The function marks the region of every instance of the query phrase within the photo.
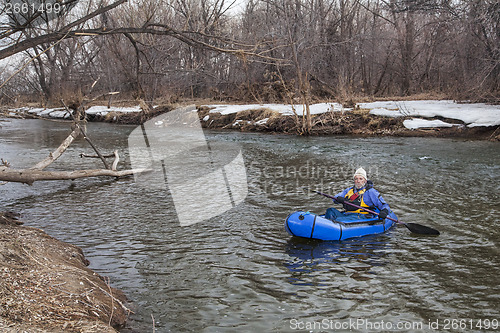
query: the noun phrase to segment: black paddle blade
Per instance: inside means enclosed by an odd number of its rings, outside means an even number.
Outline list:
[[[419,234],[428,235],[440,235],[440,232],[437,230],[429,227],[414,223],[404,223],[405,225],[411,232]]]

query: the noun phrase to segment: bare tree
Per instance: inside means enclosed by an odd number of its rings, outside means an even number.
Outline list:
[[[43,29],[27,25],[11,26],[4,25],[0,33],[2,44],[0,59],[23,51],[30,56],[37,81],[29,84],[49,97],[58,85],[71,86],[71,80],[90,82],[100,76],[108,79],[100,81],[101,89],[128,92],[134,97],[151,101],[161,95],[178,95],[197,97],[216,95],[221,98],[235,95],[260,101],[288,99],[285,90],[294,85],[294,103],[306,104],[306,100],[312,101],[318,85],[325,94],[317,97],[333,97],[343,103],[349,103],[358,95],[392,96],[426,92],[445,93],[457,98],[479,97],[494,101],[499,95],[499,1],[398,0],[250,0],[239,17],[231,17],[227,11],[232,5],[231,0],[143,0],[132,2],[121,0],[96,3],[82,0],[68,15],[51,19]],[[279,82],[278,75],[286,84],[286,89]]]

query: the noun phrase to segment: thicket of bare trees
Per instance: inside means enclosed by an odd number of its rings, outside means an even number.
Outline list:
[[[496,0],[248,0],[237,15],[230,8],[234,5],[226,0],[149,0],[96,2],[81,0],[67,13],[34,25],[12,27],[5,19],[0,23],[0,59],[16,57],[2,73],[0,84],[30,59],[29,64],[0,89],[1,98],[9,102],[21,94],[56,102],[63,96],[76,94],[100,77],[95,92],[119,91],[126,96],[152,101],[162,98],[171,100],[180,97],[211,97],[223,99],[237,98],[256,101],[286,101],[292,99],[299,104],[316,98],[329,97],[345,103],[355,96],[402,96],[427,93],[458,99],[500,101],[500,3]]]

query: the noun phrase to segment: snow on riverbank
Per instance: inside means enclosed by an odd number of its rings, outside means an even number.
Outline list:
[[[237,105],[227,105],[220,104],[216,105],[206,105],[208,108],[214,108],[209,111],[212,113],[220,113],[224,115],[235,113],[242,111],[261,109],[267,109],[278,112],[284,115],[294,115],[292,105],[286,104],[259,104]],[[310,105],[310,113],[314,115],[332,111],[346,111],[352,109],[345,109],[341,104],[335,103],[319,103]],[[304,111],[303,105],[294,105],[293,107],[298,115],[302,115]]]
[[[439,120],[431,120],[414,118],[412,119],[408,119],[403,121],[403,125],[408,129],[429,128],[436,128],[440,127],[443,128],[448,127],[459,126],[461,125],[447,123],[443,121]]]
[[[409,118],[404,121],[404,126],[409,129],[437,127],[450,127],[463,125],[452,124],[444,120],[428,119],[424,118],[439,117],[458,120],[464,123],[467,127],[490,126],[500,126],[500,105],[489,105],[481,103],[461,104],[448,100],[423,100],[421,101],[390,101],[366,103],[359,103],[357,107],[370,110],[370,114],[388,117],[399,117],[404,116]],[[211,108],[210,112],[225,115],[242,111],[266,108],[284,115],[293,115],[294,113],[291,105],[285,104],[253,104],[243,105],[215,104],[203,106]],[[21,108],[12,112],[21,111],[31,113],[44,117],[55,118],[70,118],[69,113],[62,108],[51,109],[33,108]],[[137,112],[141,111],[140,107],[120,107],[92,106],[86,112],[91,115],[104,116],[110,112],[122,113]],[[343,112],[353,110],[336,103],[318,103],[310,106],[310,112],[314,115],[329,112]],[[299,115],[303,115],[303,105],[294,105],[295,112]],[[265,122],[261,119],[260,123]]]
[[[136,112],[140,112],[142,111],[140,107],[141,106],[129,107],[112,107],[108,108],[107,106],[92,106],[85,112],[88,114],[92,114],[104,116],[108,114],[109,112],[124,113]]]
[[[393,101],[366,103],[360,103],[356,106],[363,109],[369,109],[371,114],[389,117],[419,117],[405,120],[404,124],[406,128],[411,129],[437,127],[446,127],[459,126],[440,120],[429,120],[421,118],[427,118],[440,117],[459,120],[463,122],[467,127],[488,126],[495,126],[500,125],[500,105],[489,105],[481,103],[465,104],[461,104],[446,100],[424,100],[420,101]],[[265,108],[287,115],[293,115],[292,106],[283,104],[259,104],[255,105],[207,105],[213,109],[209,112],[219,112],[222,114],[228,114],[246,110]],[[319,114],[331,111],[348,111],[353,109],[344,108],[339,103],[321,103],[319,104],[314,104],[310,106],[311,114]],[[294,107],[298,115],[302,115],[303,107],[300,105]]]
[[[19,109],[9,110],[13,113],[20,112],[24,112],[36,115],[40,117],[48,118],[63,119],[70,119],[71,117],[70,113],[64,108],[34,108],[24,107]],[[141,110],[140,106],[130,107],[112,107],[108,108],[107,106],[93,106],[86,110],[86,113],[90,115],[104,116],[111,112],[121,113],[140,112]]]
[[[440,116],[440,117],[460,120],[469,127],[486,126],[495,126],[500,125],[500,105],[488,105],[483,103],[463,104],[456,103],[448,100],[424,100],[422,101],[406,101],[396,102],[392,101],[386,102],[360,103],[358,107],[369,109],[371,114],[390,117],[409,116],[429,118]],[[450,127],[450,124],[445,122],[439,123],[435,122],[432,124],[421,122],[422,127]],[[413,122],[411,126],[415,126],[416,122]],[[408,126],[404,125],[408,128],[413,128]]]

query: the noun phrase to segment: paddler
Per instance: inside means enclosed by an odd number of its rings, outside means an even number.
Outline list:
[[[369,218],[373,217],[371,214],[365,211],[344,203],[346,201],[350,202],[356,205],[378,212],[381,219],[385,219],[390,212],[390,208],[377,190],[373,188],[373,182],[368,180],[366,171],[361,167],[354,172],[354,186],[350,187],[335,195],[334,203],[343,204],[345,212],[341,212],[334,208],[328,208],[325,215],[326,219],[334,220],[340,216],[348,216],[357,219],[364,217]]]

